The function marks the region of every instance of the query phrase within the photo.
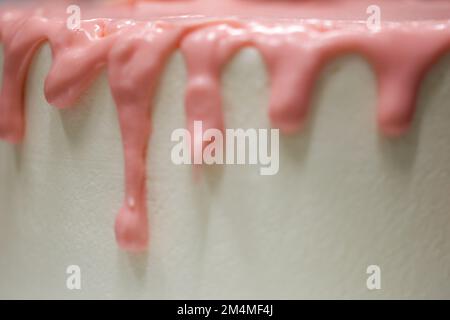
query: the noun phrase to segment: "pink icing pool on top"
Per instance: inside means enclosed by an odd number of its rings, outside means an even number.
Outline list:
[[[378,80],[378,123],[382,132],[390,136],[402,134],[409,128],[414,117],[417,92],[423,78],[432,65],[444,54],[450,50],[450,3],[446,1],[429,2],[416,0],[392,2],[378,1],[386,8],[388,17],[398,17],[399,22],[384,22],[378,30],[369,30],[364,22],[337,20],[291,20],[295,17],[327,17],[334,11],[339,18],[366,17],[367,1],[336,0],[332,1],[290,1],[279,3],[267,0],[226,0],[213,7],[211,0],[175,0],[133,4],[120,2],[103,7],[89,7],[86,11],[87,16],[103,18],[82,21],[80,30],[71,30],[67,28],[61,7],[9,6],[0,11],[0,35],[4,53],[3,85],[0,94],[0,137],[13,143],[18,143],[24,138],[25,126],[24,89],[28,71],[35,52],[45,41],[50,44],[53,55],[53,63],[45,83],[45,94],[49,103],[59,108],[71,107],[103,69],[107,68],[109,82],[118,112],[125,157],[125,197],[115,223],[116,238],[121,247],[130,251],[143,251],[147,246],[149,237],[146,198],[146,154],[151,132],[152,101],[158,81],[168,57],[179,48],[185,59],[188,75],[185,101],[188,127],[192,132],[194,121],[203,121],[204,129],[225,127],[222,109],[220,82],[222,69],[241,48],[251,46],[259,50],[266,64],[271,81],[271,93],[269,113],[272,124],[287,133],[296,132],[306,119],[315,82],[325,64],[343,54],[352,53],[360,54],[372,64]],[[401,3],[409,5],[408,13],[401,11]],[[425,21],[403,21],[423,17]],[[290,19],[272,19],[273,15]],[[112,19],[117,17],[136,18],[132,19]],[[240,13],[241,18],[229,17]],[[253,14],[259,18],[248,18]],[[440,20],[429,21],[433,17]]]

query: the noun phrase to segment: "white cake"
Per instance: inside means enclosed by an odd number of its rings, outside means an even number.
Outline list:
[[[443,57],[422,83],[413,127],[402,137],[390,138],[381,135],[376,124],[376,81],[370,65],[360,56],[346,55],[328,64],[316,86],[310,117],[305,129],[293,135],[280,135],[279,173],[272,176],[261,176],[256,165],[203,166],[198,172],[188,165],[175,165],[171,160],[173,130],[185,127],[184,98],[187,71],[178,49],[171,57],[159,85],[153,115],[153,132],[147,158],[147,200],[150,228],[149,249],[143,253],[129,253],[118,248],[112,227],[124,193],[124,160],[116,108],[104,71],[73,108],[62,111],[50,105],[44,95],[44,83],[52,63],[51,47],[44,45],[34,57],[26,84],[26,133],[21,145],[0,141],[0,298],[166,298],[170,299],[263,298],[270,299],[327,298],[450,298],[450,56]],[[270,128],[267,108],[269,99],[268,76],[261,55],[253,48],[244,48],[225,67],[222,85],[226,128]],[[81,271],[81,290],[69,290],[67,267],[77,265]],[[368,290],[368,266],[379,266],[381,273],[381,289]]]

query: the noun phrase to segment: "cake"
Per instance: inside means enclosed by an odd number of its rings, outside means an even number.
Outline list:
[[[450,3],[445,0],[375,0],[285,1],[265,0],[156,0],[152,1],[58,2],[5,3],[0,11],[2,88],[0,103],[0,298],[148,298],[152,299],[307,298],[450,298]],[[265,153],[279,160],[270,174],[261,174],[261,163],[229,164],[181,164],[174,161],[174,131],[191,134],[185,149],[201,154],[218,139],[193,140],[199,123],[201,133],[256,129],[258,133],[273,133]],[[66,283],[73,265],[81,274],[81,286],[72,291]],[[381,285],[372,291],[368,283],[373,267],[378,271]],[[381,17],[373,26],[366,21]]]

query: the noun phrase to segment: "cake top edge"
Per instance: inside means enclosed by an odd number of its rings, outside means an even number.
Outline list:
[[[431,1],[421,0],[356,0],[232,0],[150,0],[145,1],[131,0],[88,1],[78,0],[62,0],[57,3],[49,0],[39,1],[8,1],[0,7],[0,11],[26,10],[35,15],[40,15],[51,18],[66,17],[68,7],[78,5],[83,20],[90,20],[98,18],[113,19],[130,19],[138,21],[165,19],[227,18],[231,17],[249,20],[278,20],[282,21],[305,20],[364,21],[374,12],[378,12],[382,21],[392,22],[401,21],[441,21],[450,20],[450,0],[435,0]]]

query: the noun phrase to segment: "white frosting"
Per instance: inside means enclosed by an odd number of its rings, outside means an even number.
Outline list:
[[[61,111],[47,104],[43,92],[43,83],[51,64],[51,51],[46,45],[36,57],[31,69],[26,92],[27,128],[25,142],[17,147],[0,141],[0,298],[450,298],[450,56],[435,68],[423,85],[416,124],[408,136],[392,140],[380,137],[375,124],[376,83],[369,66],[359,57],[344,57],[328,67],[317,88],[313,115],[305,132],[295,136],[281,136],[280,171],[276,176],[260,176],[258,166],[235,166],[205,167],[201,179],[196,184],[191,166],[174,166],[170,159],[172,130],[185,126],[183,98],[186,77],[182,57],[177,53],[171,60],[161,84],[154,114],[154,133],[149,150],[148,201],[151,229],[149,254],[134,255],[120,251],[115,241],[112,225],[123,194],[123,155],[117,117],[105,74],[100,78],[76,107]],[[267,113],[268,93],[265,66],[255,50],[247,49],[237,55],[223,76],[226,128],[266,128],[269,124]],[[382,290],[368,291],[366,268],[374,263],[382,268]],[[66,267],[74,264],[81,267],[82,289],[71,291],[66,288]]]

